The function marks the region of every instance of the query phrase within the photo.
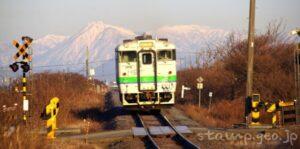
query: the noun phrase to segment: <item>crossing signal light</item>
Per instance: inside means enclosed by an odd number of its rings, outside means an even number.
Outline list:
[[[22,63],[21,68],[23,69],[23,73],[24,71],[25,73],[29,71],[30,69],[30,65],[29,67],[28,63]]]
[[[16,62],[8,66],[12,69],[13,73],[14,72],[18,71],[19,67],[18,63],[21,64],[21,67],[24,73],[25,71],[25,73],[28,72],[30,69],[30,65],[26,62]]]
[[[16,63],[14,63],[8,66],[13,70],[11,71],[16,72],[18,69],[18,64]]]

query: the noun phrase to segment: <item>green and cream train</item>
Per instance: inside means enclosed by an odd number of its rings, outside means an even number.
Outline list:
[[[176,53],[175,46],[166,39],[153,39],[151,35],[138,36],[131,40],[124,40],[123,43],[116,48],[116,78],[120,95],[120,100],[123,106],[124,107],[130,109],[159,109],[163,107],[168,107],[174,105],[175,101],[176,79]]]

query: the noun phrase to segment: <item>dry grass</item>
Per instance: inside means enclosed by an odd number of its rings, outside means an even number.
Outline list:
[[[199,107],[191,104],[183,105],[177,105],[177,107],[186,113],[189,117],[198,122],[202,125],[204,126],[213,127],[230,127],[233,125],[231,124],[239,123],[243,121],[244,113],[243,115],[244,108],[242,99],[239,99],[231,101],[224,100],[216,102],[218,103],[212,104],[210,111],[208,108]]]
[[[180,99],[176,100],[181,104],[189,104],[187,105],[179,106],[191,117],[200,122],[206,126],[220,126],[224,127],[232,125],[234,123],[238,123],[243,121],[244,113],[244,103],[243,101],[246,97],[247,63],[247,40],[240,37],[232,33],[228,38],[227,42],[222,45],[218,45],[213,51],[210,56],[211,61],[205,63],[201,66],[194,67],[188,69],[182,70],[178,72],[177,97],[180,97],[181,87],[183,85],[191,87],[191,90],[186,92],[184,100]],[[261,94],[262,101],[271,101],[275,102],[280,99],[287,100],[291,100],[295,97],[294,76],[294,61],[293,57],[294,49],[294,43],[287,39],[282,35],[280,24],[271,24],[267,29],[265,33],[255,36],[255,50],[253,82],[253,92]],[[202,91],[202,104],[204,107],[208,107],[208,93],[213,91],[213,100],[214,102],[210,111],[205,108],[198,108],[195,106],[190,105],[192,104],[197,105],[198,93],[196,86],[197,82],[196,79],[200,76],[204,79],[204,87]],[[268,119],[268,116],[262,116],[263,119]]]
[[[6,148],[37,148],[46,147],[42,145],[49,142],[36,133],[32,133],[32,131],[37,131],[45,127],[45,121],[41,120],[40,116],[44,108],[49,102],[51,98],[56,97],[60,98],[60,111],[59,109],[57,124],[59,128],[71,127],[84,129],[85,125],[83,122],[84,117],[81,116],[77,113],[90,109],[96,109],[99,111],[103,111],[105,104],[104,97],[107,92],[97,92],[95,84],[100,86],[105,89],[107,87],[98,81],[92,82],[88,81],[81,75],[73,73],[62,73],[42,73],[36,74],[28,80],[28,90],[31,95],[28,97],[30,104],[29,118],[26,125],[21,123],[22,111],[22,101],[21,94],[19,94],[14,91],[14,87],[18,84],[19,88],[21,83],[17,81],[7,88],[0,88],[0,98],[1,96],[0,104],[1,106],[5,104],[9,107],[13,107],[14,103],[19,103],[15,108],[11,108],[10,111],[0,111],[0,144]],[[99,129],[102,127],[100,121],[93,121],[92,119],[88,119],[90,122],[90,127],[94,127],[95,129]],[[13,124],[17,129],[9,136],[5,135]]]
[[[48,140],[45,139],[45,137],[41,137],[39,134],[35,133],[31,133],[29,132],[27,127],[23,126],[17,126],[15,131],[12,135],[8,136],[4,135],[0,137],[1,139],[0,145],[4,148],[12,149],[19,148],[17,149],[28,148],[43,148],[46,143],[47,145]],[[3,134],[2,132],[1,134]]]

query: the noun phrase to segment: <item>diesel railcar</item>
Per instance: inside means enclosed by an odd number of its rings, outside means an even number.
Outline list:
[[[116,59],[116,78],[119,90],[120,98],[123,107],[130,109],[159,109],[163,107],[169,107],[174,105],[175,101],[176,79],[177,81],[176,70],[176,50],[175,45],[169,42],[168,39],[153,39],[151,35],[141,35],[143,36],[138,36],[133,39],[125,40],[115,49]]]

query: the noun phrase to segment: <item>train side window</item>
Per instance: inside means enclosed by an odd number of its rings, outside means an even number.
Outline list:
[[[124,51],[119,53],[119,58],[120,62],[136,62],[136,59],[137,55],[135,51]]]
[[[142,54],[142,58],[143,64],[151,64],[152,62],[152,55],[149,53],[144,53],[146,54]]]
[[[158,53],[158,60],[171,60],[172,58],[172,52],[169,50],[160,50]]]

